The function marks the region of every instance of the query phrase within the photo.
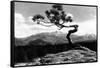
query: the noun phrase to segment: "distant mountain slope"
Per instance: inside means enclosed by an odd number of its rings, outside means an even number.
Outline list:
[[[21,45],[22,46],[29,44],[29,42],[34,42],[34,44],[37,44],[44,43],[42,44],[46,43],[53,44],[51,45],[57,44],[68,43],[67,39],[66,38],[66,34],[63,34],[59,33],[61,34],[57,34],[54,32],[52,33],[42,33],[35,35],[30,36],[25,38],[15,38],[15,45],[17,46]],[[74,43],[75,42],[89,41],[91,41],[96,40],[96,36],[92,34],[88,35],[88,34],[83,36],[71,35],[71,38]]]

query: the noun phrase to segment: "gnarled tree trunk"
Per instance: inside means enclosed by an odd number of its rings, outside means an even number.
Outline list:
[[[69,30],[67,35],[66,38],[67,38],[70,45],[72,45],[72,41],[70,37],[72,33],[73,33],[77,32],[78,28],[77,30],[78,26],[79,25],[72,25],[68,27],[74,27],[74,29],[73,30]]]

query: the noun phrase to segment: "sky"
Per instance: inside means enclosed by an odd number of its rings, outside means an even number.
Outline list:
[[[37,23],[32,21],[32,17],[37,14],[40,14],[46,17],[45,12],[45,11],[50,9],[53,4],[48,4],[32,3],[16,2],[15,3],[15,10],[14,8],[15,12],[14,11],[15,16],[14,14],[15,22],[14,20],[15,26],[14,24],[15,28],[15,37],[20,38],[29,37],[27,36],[34,35],[40,33],[50,32],[54,32],[56,31],[62,33],[68,33],[69,29],[70,30],[74,28],[64,28],[60,30],[57,29],[59,28],[54,25],[50,27],[48,27],[36,24]],[[65,12],[72,15],[73,17],[73,21],[72,23],[68,23],[64,25],[69,25],[78,24],[79,26],[78,30],[75,34],[79,35],[92,34],[96,34],[96,7],[80,6],[67,5],[63,5],[63,8]]]

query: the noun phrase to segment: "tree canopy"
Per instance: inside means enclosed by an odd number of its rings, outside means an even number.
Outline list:
[[[39,14],[35,15],[34,15],[32,19],[34,21],[36,21],[38,19],[44,19],[44,16],[43,16]]]
[[[63,9],[63,6],[60,4],[56,4],[52,5],[52,6],[50,10],[46,10],[45,13],[50,22],[51,23],[52,23],[58,27],[62,28],[60,27],[64,26],[63,24],[64,23],[71,22],[73,21],[71,16],[67,16],[67,15]],[[41,14],[37,14],[33,16],[32,20],[35,21],[41,19],[41,20],[45,19],[44,16],[40,15]],[[61,20],[63,21],[62,25],[61,23],[60,25],[60,20]],[[44,21],[44,23],[45,23],[45,22]],[[47,23],[48,23],[48,22],[47,21]],[[38,24],[39,24],[39,23],[38,22]]]

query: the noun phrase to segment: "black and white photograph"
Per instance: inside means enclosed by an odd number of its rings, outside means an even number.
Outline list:
[[[97,52],[98,52],[97,48],[98,48],[97,40],[98,36],[97,27],[98,24],[97,19],[97,6],[93,5],[86,5],[70,4],[54,3],[34,2],[12,1],[11,4],[11,35],[12,33],[11,42],[11,66],[17,67],[30,66],[35,66],[50,65],[69,64],[86,63],[97,62],[98,60],[98,56]]]

